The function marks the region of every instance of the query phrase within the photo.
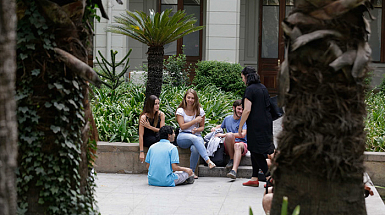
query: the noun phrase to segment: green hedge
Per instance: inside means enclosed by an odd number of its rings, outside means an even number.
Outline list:
[[[216,86],[227,92],[231,92],[237,95],[242,96],[246,87],[242,81],[241,74],[243,67],[239,64],[225,62],[215,61],[201,61],[196,64],[196,75],[193,81],[197,88],[198,89],[202,89],[206,86],[211,84]]]

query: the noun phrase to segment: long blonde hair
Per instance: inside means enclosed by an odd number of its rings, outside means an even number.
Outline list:
[[[139,119],[142,118],[140,117],[146,113],[148,114],[149,118],[154,119],[154,127],[156,127],[158,123],[159,113],[159,111],[156,111],[154,114],[154,109],[155,101],[160,99],[157,96],[153,95],[152,95],[147,98],[145,105],[141,114],[140,115]]]
[[[193,109],[194,113],[198,116],[200,115],[200,111],[201,105],[200,105],[198,96],[195,90],[191,88],[189,89],[188,89],[184,95],[183,99],[178,108],[181,108],[186,109],[187,105],[187,101],[186,100],[187,94],[191,93],[192,94],[194,95],[194,102]]]

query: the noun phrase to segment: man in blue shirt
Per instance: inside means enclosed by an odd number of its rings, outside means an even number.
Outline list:
[[[243,111],[242,104],[241,100],[236,100],[233,104],[233,114],[226,117],[221,125],[217,125],[217,126],[211,129],[212,132],[221,127],[226,129],[227,133],[224,134],[220,133],[215,136],[221,137],[225,137],[225,141],[224,144],[225,148],[225,152],[229,155],[230,159],[229,163],[225,167],[232,170],[226,176],[232,179],[236,179],[237,169],[241,160],[241,157],[246,155],[247,150],[246,132],[247,128],[245,123],[242,130],[243,139],[238,133],[238,129]]]
[[[172,144],[170,142],[174,141],[175,136],[174,129],[170,126],[164,126],[159,129],[160,141],[152,145],[149,149],[145,160],[148,171],[148,181],[149,185],[158,186],[167,186],[172,187],[176,185],[183,184],[190,184],[194,183],[194,178],[192,169],[184,167],[180,167],[178,164],[179,162],[179,156],[177,148]]]

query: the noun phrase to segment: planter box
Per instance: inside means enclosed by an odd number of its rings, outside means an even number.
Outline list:
[[[376,185],[380,186],[385,187],[385,152],[365,152],[365,158],[364,162],[366,169],[366,171],[370,177],[372,182]],[[377,189],[380,195],[385,196],[385,189]]]
[[[139,159],[139,143],[108,142],[104,142],[98,141],[97,157],[98,157],[95,161],[95,169],[97,172],[110,173],[147,173],[147,171],[145,163],[141,163]],[[180,164],[178,165],[185,167],[189,167],[189,161],[191,153],[189,149],[182,149],[178,147]],[[148,148],[144,147],[145,156],[146,155]]]

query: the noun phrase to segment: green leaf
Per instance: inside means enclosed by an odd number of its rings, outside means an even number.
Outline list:
[[[40,204],[44,204],[45,203],[43,199],[44,198],[39,198],[38,203]]]
[[[31,71],[31,74],[34,76],[38,76],[40,73],[40,69],[35,69]]]
[[[54,133],[58,133],[61,129],[61,128],[57,126],[51,125],[50,128]]]
[[[58,89],[63,89],[63,85],[58,83],[54,83],[54,86]]]
[[[23,60],[25,59],[29,56],[27,54],[20,53],[19,55],[22,61]]]

